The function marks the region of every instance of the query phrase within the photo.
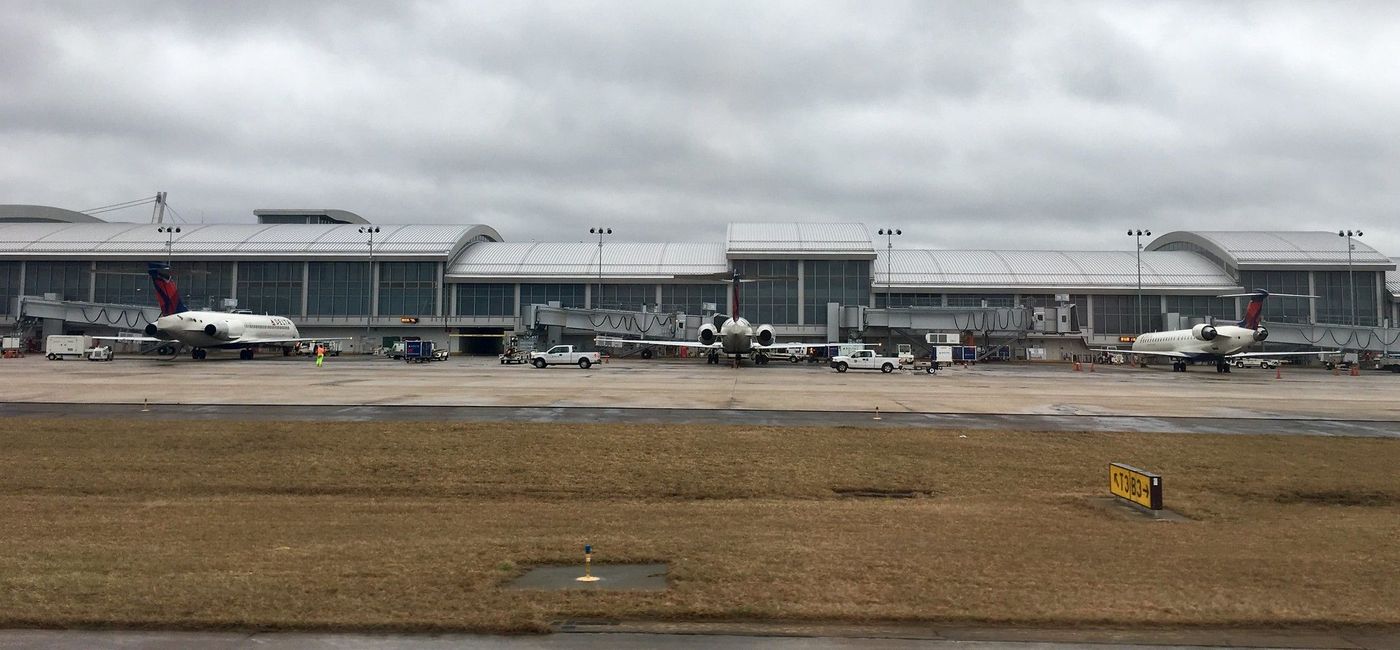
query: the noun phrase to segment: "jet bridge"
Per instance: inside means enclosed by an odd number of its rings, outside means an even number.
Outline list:
[[[862,331],[873,328],[890,329],[945,331],[969,331],[992,334],[1030,332],[1035,327],[1034,310],[1030,308],[978,308],[944,307],[872,308],[862,307],[846,307],[842,320],[842,326],[854,327]]]
[[[138,331],[159,318],[159,309],[155,307],[78,301],[68,301],[54,298],[30,296],[21,296],[17,298],[19,318],[39,319],[47,323],[56,321],[69,324],[102,326],[122,330]]]
[[[700,325],[701,317],[675,313],[640,312],[621,310],[576,308],[568,308],[555,305],[527,305],[522,314],[522,324],[528,328],[553,327],[617,336],[666,340],[688,339],[687,332],[695,332]]]

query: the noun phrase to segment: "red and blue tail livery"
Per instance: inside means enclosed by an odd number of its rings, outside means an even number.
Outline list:
[[[158,263],[148,263],[148,273],[151,277],[158,302],[161,316],[167,316],[188,311],[181,298],[176,284],[171,278],[169,266]]]
[[[1256,289],[1253,293],[1249,302],[1246,308],[1244,318],[1237,323],[1239,327],[1250,329],[1257,329],[1260,325],[1262,318],[1262,309],[1264,301],[1271,294],[1267,291],[1262,289]]]

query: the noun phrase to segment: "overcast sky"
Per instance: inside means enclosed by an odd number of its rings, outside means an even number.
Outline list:
[[[586,240],[589,226],[611,226],[620,238],[639,241],[722,240],[727,221],[856,221],[906,230],[899,247],[1132,249],[1126,229],[1364,229],[1366,243],[1400,257],[1400,3],[1286,2],[656,2],[313,3],[309,2],[0,2],[0,203],[36,203],[81,210],[165,191],[186,220],[251,222],[254,208],[326,207],[351,210],[379,223],[480,222],[496,226],[507,240]],[[144,208],[102,216],[135,222],[150,219]]]

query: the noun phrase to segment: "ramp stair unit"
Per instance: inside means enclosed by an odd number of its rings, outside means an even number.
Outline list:
[[[525,325],[532,328],[545,327],[557,327],[608,335],[660,339],[677,339],[685,336],[687,320],[685,314],[669,313],[639,312],[622,310],[571,308],[546,305],[528,305],[522,315]]]
[[[159,318],[159,309],[154,307],[77,301],[69,301],[31,296],[19,296],[18,301],[18,312],[21,318],[48,319],[58,319],[69,323],[99,325],[124,330],[139,330]]]

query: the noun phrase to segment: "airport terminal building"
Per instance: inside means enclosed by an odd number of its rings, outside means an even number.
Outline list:
[[[1092,347],[1124,345],[1139,332],[1242,317],[1244,299],[1216,297],[1256,289],[1319,297],[1270,299],[1264,311],[1272,346],[1319,346],[1374,350],[1393,349],[1400,315],[1400,278],[1395,261],[1355,239],[1328,232],[1172,232],[1147,241],[1139,256],[1135,251],[920,250],[894,247],[860,223],[730,223],[723,242],[627,242],[607,236],[600,242],[510,242],[489,225],[375,225],[342,210],[257,210],[258,224],[111,223],[56,207],[0,205],[0,326],[29,335],[138,331],[155,315],[145,263],[167,260],[188,307],[233,308],[292,317],[306,336],[350,337],[352,350],[366,350],[407,335],[432,339],[458,352],[494,353],[515,332],[586,345],[599,333],[661,339],[686,338],[715,311],[774,325],[780,340],[921,342],[925,331],[959,332],[982,343],[1009,346],[1018,357],[1056,358]],[[742,274],[738,305],[723,278],[733,270]]]

